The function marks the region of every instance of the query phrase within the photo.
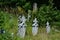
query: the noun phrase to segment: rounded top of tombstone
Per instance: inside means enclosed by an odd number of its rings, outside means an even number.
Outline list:
[[[36,18],[32,21],[35,22],[37,23],[37,21],[38,23],[37,18]]]
[[[37,5],[36,1],[33,5],[37,6]]]
[[[48,20],[46,24],[49,25],[49,24]]]
[[[27,21],[26,20],[25,16],[23,15],[20,21],[23,22]]]
[[[36,10],[37,10],[37,3],[34,3],[33,5],[33,9]]]

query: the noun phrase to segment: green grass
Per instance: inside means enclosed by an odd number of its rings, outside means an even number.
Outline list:
[[[2,19],[3,22],[1,27],[0,25],[0,28],[3,28],[6,32],[6,33],[2,35],[1,33],[0,36],[0,40],[8,40],[9,39],[10,40],[11,40],[11,34],[13,31],[14,35],[16,35],[18,28],[17,24],[18,25],[17,19],[17,15],[16,17],[15,15],[4,12],[1,13],[0,11],[0,17],[4,17],[0,19]],[[12,16],[11,18],[10,20],[10,16]],[[13,38],[16,39],[16,38],[17,37]],[[1,23],[0,22],[0,24],[1,24]],[[8,38],[8,39],[7,39],[7,38]]]
[[[17,36],[18,28],[18,23],[17,18],[18,20],[17,16],[10,14],[4,14],[4,19],[5,17],[4,24],[3,26],[6,31],[6,33],[2,35],[0,35],[0,40],[56,40],[60,40],[60,32],[55,32],[55,31],[51,29],[51,31],[48,35],[46,32],[46,28],[40,28],[39,26],[38,32],[39,33],[35,36],[32,35],[32,26],[30,25],[32,25],[31,21],[30,21],[26,23],[27,25],[26,30],[26,34],[24,38],[19,38],[21,37]],[[13,39],[11,36],[12,31],[14,34]],[[12,16],[12,20],[9,19],[10,16]],[[9,39],[7,39],[7,38],[8,38]]]
[[[23,38],[21,39],[24,40],[60,40],[60,32],[57,33],[57,32],[50,30],[52,31],[48,34],[46,33],[46,29],[44,28],[39,28],[38,34],[35,36],[34,36],[30,33]],[[28,30],[28,29],[27,28],[27,30]]]

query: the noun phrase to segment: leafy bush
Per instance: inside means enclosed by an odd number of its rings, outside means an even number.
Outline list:
[[[17,16],[12,14],[10,14],[6,12],[1,11],[0,14],[0,30],[2,28],[5,32],[6,33],[1,33],[0,36],[0,40],[14,40],[18,37],[15,37],[12,39],[11,33],[14,33],[14,37],[16,35],[18,27],[17,24],[18,24],[17,21]]]
[[[44,5],[40,7],[38,13],[37,15],[36,13],[39,23],[41,24],[45,24],[48,20],[50,23],[55,21],[59,21],[60,17],[59,19],[60,13],[60,11],[59,10],[55,10],[52,6],[48,5],[49,6]]]

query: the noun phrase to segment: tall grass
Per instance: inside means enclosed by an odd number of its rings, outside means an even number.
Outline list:
[[[16,15],[11,14],[4,12],[2,12],[2,16],[4,19],[3,18],[4,23],[2,23],[2,26],[1,25],[0,28],[2,27],[5,31],[7,32],[4,34],[0,34],[0,40],[60,40],[60,32],[55,32],[55,31],[51,29],[51,31],[48,35],[46,32],[46,28],[43,28],[39,27],[38,32],[39,33],[35,36],[32,35],[32,22],[30,21],[26,23],[27,25],[26,30],[26,34],[24,38],[20,38],[20,36],[17,36],[18,28],[18,19]],[[12,37],[11,38],[11,33],[14,33],[14,36]],[[0,11],[0,15],[1,17],[1,13]],[[0,18],[0,20],[1,20],[1,19]],[[0,24],[1,24],[1,23],[0,22]]]
[[[16,15],[10,14],[9,13],[5,12],[2,11],[0,12],[0,16],[1,17],[0,20],[1,20],[0,23],[1,26],[0,26],[0,30],[2,28],[3,30],[5,30],[5,34],[2,34],[0,35],[0,40],[8,40],[8,39],[11,39],[11,33],[14,33],[14,35],[16,35],[18,29],[18,26],[17,25],[18,25],[18,22],[17,22],[17,16]],[[3,21],[2,23],[1,21]],[[7,37],[7,38],[4,37]],[[4,35],[4,36],[3,35]],[[10,37],[10,38],[9,38]],[[7,39],[8,38],[8,39]]]

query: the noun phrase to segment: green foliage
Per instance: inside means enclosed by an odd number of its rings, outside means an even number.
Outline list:
[[[0,12],[0,28],[3,27],[4,23],[4,17],[3,12]]]
[[[46,23],[48,21],[50,22],[50,24],[57,26],[55,28],[60,29],[59,25],[60,26],[60,11],[59,10],[57,10],[55,8],[53,8],[52,0],[49,0],[49,3],[50,3],[49,5],[43,5],[40,8],[38,8],[39,10],[32,12],[31,16],[32,16],[29,22],[27,22],[27,27],[26,27],[27,31],[26,31],[26,36],[24,40],[28,40],[31,39],[31,40],[35,40],[35,38],[37,39],[37,37],[38,37],[39,40],[41,38],[42,35],[41,35],[42,34],[45,35],[46,38],[48,39],[48,37],[46,36],[46,33],[45,34],[43,34],[43,32],[41,33],[40,28],[39,31],[40,31],[40,33],[38,33],[38,36],[34,37],[32,36],[32,32],[31,31],[32,31],[32,22],[35,17],[38,19],[39,27],[40,25],[45,26],[46,25]],[[6,32],[5,34],[0,34],[0,40],[23,40],[20,37],[17,37],[16,33],[17,34],[18,27],[17,26],[18,26],[18,21],[17,21],[18,20],[18,17],[15,15],[6,12],[0,11],[0,28],[3,28]],[[25,12],[25,10],[29,10],[29,9],[32,9],[31,4],[30,2],[26,2],[26,0],[4,0],[4,2],[2,0],[0,0],[0,5],[5,5],[6,6],[5,4],[11,4],[11,3],[16,3],[16,5],[18,5],[18,7],[17,7],[17,11],[20,11],[18,13],[23,13],[25,15],[26,12]],[[54,36],[51,35],[51,38],[50,39],[52,38],[53,39],[55,40],[55,34],[54,34]],[[13,32],[14,33],[14,36],[12,38],[11,33]],[[45,33],[45,30],[44,29],[42,31],[44,30]],[[59,38],[57,37],[57,39]],[[21,7],[21,6],[23,6]],[[22,7],[24,7],[22,8]],[[56,36],[58,36],[56,35]],[[15,10],[15,9],[14,9]],[[53,23],[54,22],[54,23]],[[55,32],[54,32],[55,33]],[[41,33],[41,34],[40,34]],[[40,36],[39,35],[40,35]],[[53,37],[53,38],[52,38]],[[59,39],[60,39],[60,38]]]
[[[44,24],[48,21],[51,22],[55,21],[59,21],[60,17],[59,19],[60,13],[60,11],[58,10],[54,10],[54,8],[52,6],[48,5],[49,6],[44,5],[40,7],[38,13],[39,14],[35,14],[39,16],[37,16],[39,23]]]
[[[17,16],[12,14],[10,14],[6,12],[0,11],[0,30],[1,28],[5,30],[5,33],[4,34],[0,34],[0,40],[13,40],[18,39],[16,34],[17,34],[18,25],[17,27],[18,23],[17,20]],[[15,35],[14,38],[12,38],[11,33],[15,33],[13,34]],[[16,36],[17,37],[15,37],[15,36]]]
[[[31,6],[29,2],[27,4],[26,2],[24,6],[23,4],[23,8],[26,10],[31,9]]]

